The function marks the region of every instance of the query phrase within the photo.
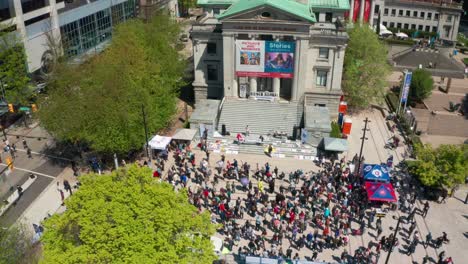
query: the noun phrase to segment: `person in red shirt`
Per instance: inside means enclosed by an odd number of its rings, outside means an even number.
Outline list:
[[[155,178],[159,178],[159,176],[160,176],[158,171],[156,169],[153,173],[153,177]]]

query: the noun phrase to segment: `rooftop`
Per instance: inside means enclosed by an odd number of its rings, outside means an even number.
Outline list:
[[[224,12],[218,16],[218,19],[222,19],[240,13],[257,8],[257,7],[268,6],[282,10],[288,13],[290,13],[302,18],[310,22],[317,22],[314,14],[307,5],[293,0],[239,0],[233,4]]]

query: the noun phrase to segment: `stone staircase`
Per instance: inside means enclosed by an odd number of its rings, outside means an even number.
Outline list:
[[[243,144],[238,145],[235,141],[235,136],[226,136],[222,138],[208,138],[208,148],[215,153],[232,154],[249,154],[264,155],[265,150],[270,143],[274,148],[273,157],[283,158],[286,157],[291,157],[299,159],[304,159],[313,160],[313,158],[317,156],[317,148],[309,145],[302,145],[300,141],[296,141],[281,139],[265,136],[263,143],[259,145]]]
[[[303,108],[296,102],[287,102],[277,101],[273,102],[242,99],[226,99],[222,108],[218,124],[217,130],[221,131],[223,123],[226,127],[226,131],[230,132],[232,135],[240,132],[244,132],[247,125],[249,126],[250,133],[254,134],[263,135],[271,134],[275,131],[285,132],[289,135],[292,135],[294,125],[300,125],[303,113]]]

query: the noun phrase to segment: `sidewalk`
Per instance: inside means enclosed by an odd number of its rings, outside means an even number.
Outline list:
[[[46,218],[53,214],[62,212],[67,208],[64,206],[62,206],[61,196],[58,190],[57,183],[59,183],[59,187],[64,193],[65,199],[70,196],[68,192],[64,190],[63,185],[63,180],[68,180],[72,187],[76,184],[77,180],[73,173],[72,169],[67,167],[60,175],[56,177],[39,196],[25,211],[18,220],[27,226],[33,233],[33,224],[39,224]]]

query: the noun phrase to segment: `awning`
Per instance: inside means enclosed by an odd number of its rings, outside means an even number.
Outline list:
[[[364,164],[363,167],[363,176],[366,181],[388,182],[390,181],[390,176],[388,167],[384,165],[372,164]]]
[[[340,152],[347,151],[348,149],[348,143],[346,139],[334,138],[325,137],[323,143],[324,141],[324,149],[328,151],[335,151]]]
[[[177,140],[181,140],[192,141],[195,135],[197,134],[198,130],[192,129],[177,129],[175,134],[172,137],[172,139]]]
[[[164,150],[170,142],[172,138],[163,136],[155,135],[148,143],[151,149],[160,150]]]
[[[370,182],[366,182],[365,184],[365,188],[367,192],[368,200],[373,201],[396,202],[397,200],[395,192],[393,187],[390,183]]]

